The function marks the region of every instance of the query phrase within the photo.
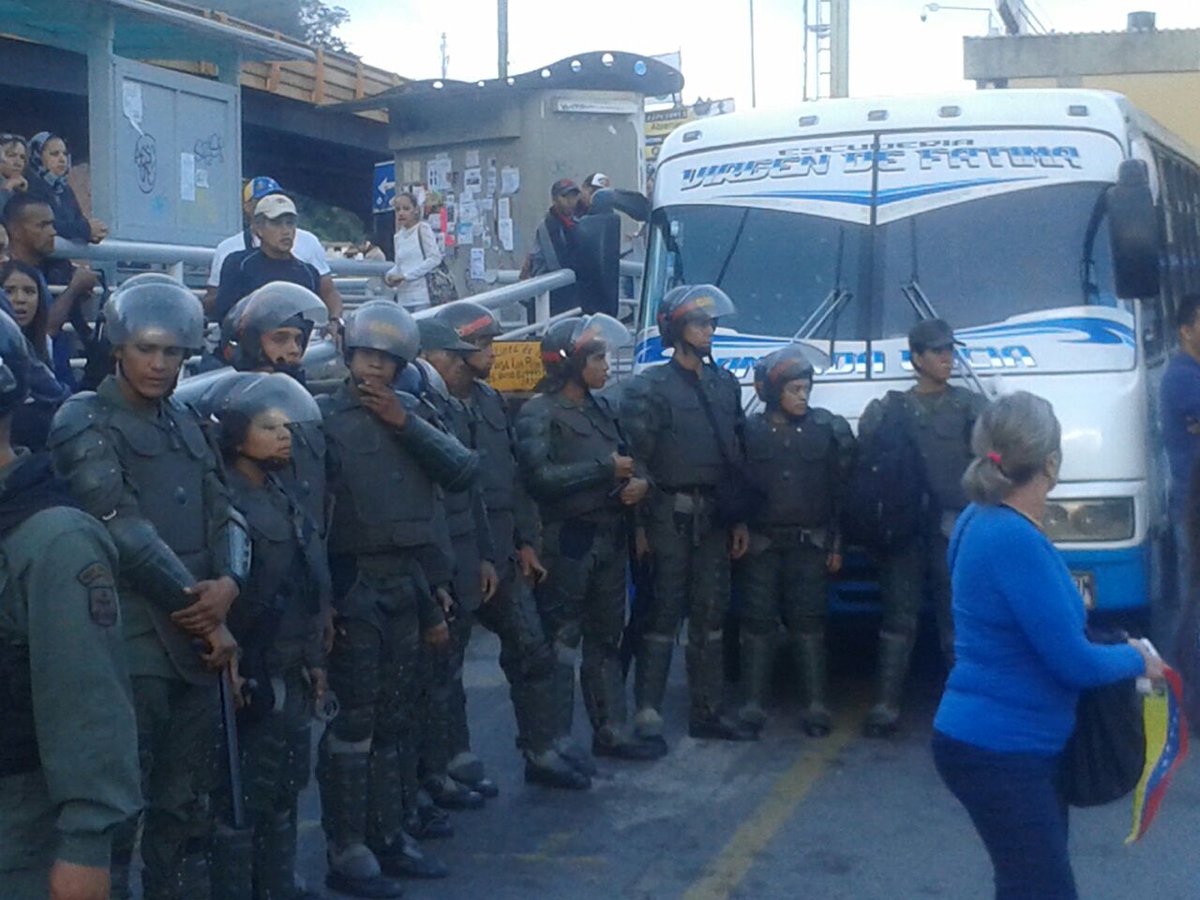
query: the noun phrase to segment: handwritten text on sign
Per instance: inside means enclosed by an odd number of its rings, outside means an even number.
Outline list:
[[[494,344],[495,362],[488,381],[491,386],[500,392],[532,392],[544,374],[539,341],[499,341]]]

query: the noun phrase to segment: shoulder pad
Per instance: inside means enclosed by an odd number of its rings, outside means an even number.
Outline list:
[[[592,397],[598,409],[607,415],[614,416],[617,414],[617,404],[613,403],[608,397],[593,393]]]
[[[315,398],[323,417],[328,417],[335,408],[336,410],[336,404],[332,395],[326,394],[322,394]]]
[[[109,407],[95,392],[81,392],[70,397],[61,405],[53,418],[47,440],[48,446],[53,447],[73,438],[104,420]]]
[[[814,423],[820,425],[831,425],[834,417],[830,411],[824,408],[817,407],[813,407],[809,409],[808,413]]]
[[[437,410],[436,405],[432,400],[428,401],[424,401],[413,394],[403,391],[397,390],[395,392],[400,399],[407,412],[418,412],[432,408],[436,412]]]
[[[632,383],[637,383],[639,377],[648,383],[653,383],[661,381],[669,374],[669,363],[666,362],[657,364],[642,371],[637,378],[634,379]]]

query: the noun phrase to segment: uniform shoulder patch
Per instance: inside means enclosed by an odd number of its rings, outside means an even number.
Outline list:
[[[98,561],[85,566],[76,576],[78,581],[87,589],[89,616],[98,627],[108,628],[116,626],[119,616],[119,609],[114,579],[111,570],[103,563]]]

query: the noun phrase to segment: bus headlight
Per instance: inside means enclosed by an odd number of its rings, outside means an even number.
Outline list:
[[[1054,542],[1113,542],[1131,539],[1135,532],[1134,502],[1132,497],[1080,500],[1052,500],[1047,502],[1044,521],[1044,530],[1048,537]]]

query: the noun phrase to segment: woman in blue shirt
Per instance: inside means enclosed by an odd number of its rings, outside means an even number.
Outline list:
[[[1081,690],[1144,674],[1161,678],[1161,662],[1148,656],[1137,644],[1105,646],[1090,643],[1085,635],[1086,611],[1064,562],[1041,528],[1048,494],[1056,483],[1061,461],[1060,426],[1047,400],[1019,391],[993,402],[977,421],[973,437],[974,460],[962,480],[972,503],[959,518],[950,546],[956,660],[934,723],[933,756],[942,780],[966,808],[992,859],[997,900],[1068,900],[1077,896],[1069,860],[1067,807],[1055,784],[1061,756],[1074,727],[1075,708]]]

